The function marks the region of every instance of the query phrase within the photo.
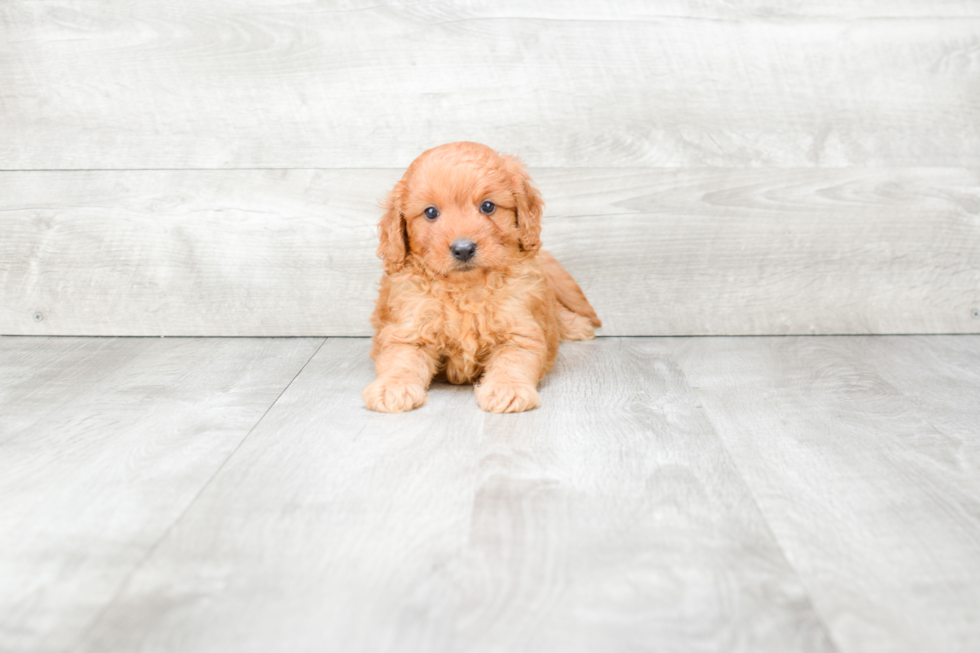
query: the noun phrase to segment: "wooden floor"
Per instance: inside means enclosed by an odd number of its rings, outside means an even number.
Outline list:
[[[370,413],[361,404],[360,391],[372,378],[367,339],[0,338],[0,651],[61,651],[425,651],[722,651],[980,651],[980,335],[867,337],[611,338],[563,345],[558,366],[541,387],[542,409],[513,417],[480,413],[470,388],[436,385],[422,410],[397,416]]]

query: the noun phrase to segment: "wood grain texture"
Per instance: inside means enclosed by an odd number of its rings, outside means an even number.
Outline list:
[[[487,414],[484,433],[491,445],[480,464],[481,480],[474,499],[464,598],[459,615],[463,633],[479,646],[463,641],[457,650],[508,651],[797,651],[834,650],[800,583],[770,539],[771,534],[675,360],[651,339],[604,339],[596,342],[563,344],[558,365],[542,384],[542,408],[515,419]]]
[[[733,3],[677,2],[557,3],[436,3],[382,4],[220,0],[203,4],[189,0],[142,2],[43,0],[5,3],[0,8],[0,41],[6,44],[0,67],[0,165],[3,169],[405,167],[422,149],[454,140],[474,140],[523,155],[531,165],[543,167],[720,166],[980,166],[980,101],[974,90],[980,78],[980,13],[975,2],[779,3],[755,0]]]
[[[534,3],[528,3],[521,0],[496,0],[492,2],[466,2],[466,10],[482,17],[559,18],[567,20],[638,20],[668,17],[742,20],[780,18],[862,19],[866,18],[955,17],[980,17],[980,3],[976,0],[942,0],[926,3],[910,0],[813,0],[806,2],[784,2],[777,0],[727,0],[723,2],[676,0],[631,1],[614,3],[597,3],[590,0],[540,0]]]
[[[603,335],[682,335],[847,333],[980,333],[973,311],[980,308],[980,174],[977,170],[916,168],[895,170],[861,169],[782,170],[532,169],[546,200],[544,243],[579,281],[604,322]],[[16,334],[131,335],[366,335],[381,268],[374,254],[379,201],[402,173],[398,170],[333,171],[329,170],[245,171],[5,172],[0,178],[0,332]]]
[[[703,339],[671,342],[668,351],[674,352],[794,568],[799,572],[836,644],[845,652],[892,651],[976,651],[980,645],[980,499],[980,406],[979,339],[973,336],[943,337],[792,339]]]
[[[370,413],[360,405],[359,392],[372,378],[367,341],[329,339],[175,528],[167,535],[77,650],[133,650],[162,651],[535,651],[655,650],[662,651],[833,651],[795,574],[787,564],[702,410],[673,362],[643,341],[611,340],[563,345],[559,366],[542,388],[542,408],[529,414],[500,417],[480,413],[470,387],[435,386],[421,411],[395,416]]]
[[[0,522],[0,650],[11,653],[69,651],[161,537],[169,529],[315,351],[320,340],[244,340],[16,338],[0,338]]]
[[[169,171],[109,173],[0,173],[0,216],[0,284],[2,333],[106,335],[367,335],[370,331],[369,318],[381,273],[380,261],[376,260],[378,201],[401,174],[395,171],[364,173],[308,171]],[[43,321],[34,322],[34,313],[41,312]]]

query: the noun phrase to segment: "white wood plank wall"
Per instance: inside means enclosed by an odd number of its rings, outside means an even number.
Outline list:
[[[980,210],[980,1],[694,2],[664,1],[439,2],[115,1],[38,0],[0,4],[0,333],[103,335],[364,335],[380,266],[373,255],[376,203],[418,152],[445,141],[478,140],[525,158],[546,197],[545,241],[580,281],[605,322],[604,335],[980,332]]]

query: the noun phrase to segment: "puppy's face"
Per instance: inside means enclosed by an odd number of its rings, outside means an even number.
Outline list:
[[[411,177],[401,204],[411,250],[426,268],[432,272],[445,277],[478,269],[498,269],[506,267],[519,250],[519,242],[516,203],[508,177],[500,166],[483,164],[471,161],[447,161],[445,157],[427,157]]]
[[[522,251],[539,247],[538,238],[542,201],[517,160],[500,155],[485,146],[469,143],[454,143],[427,151],[413,162],[389,197],[388,210],[380,225],[382,245],[378,249],[389,271],[410,254],[431,273],[452,280],[482,270],[499,270],[508,267]],[[395,243],[386,243],[386,232]]]

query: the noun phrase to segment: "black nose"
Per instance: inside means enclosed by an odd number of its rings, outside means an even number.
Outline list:
[[[476,252],[477,247],[474,242],[466,239],[459,239],[452,244],[450,248],[452,254],[454,258],[461,262],[467,262],[472,259]]]

